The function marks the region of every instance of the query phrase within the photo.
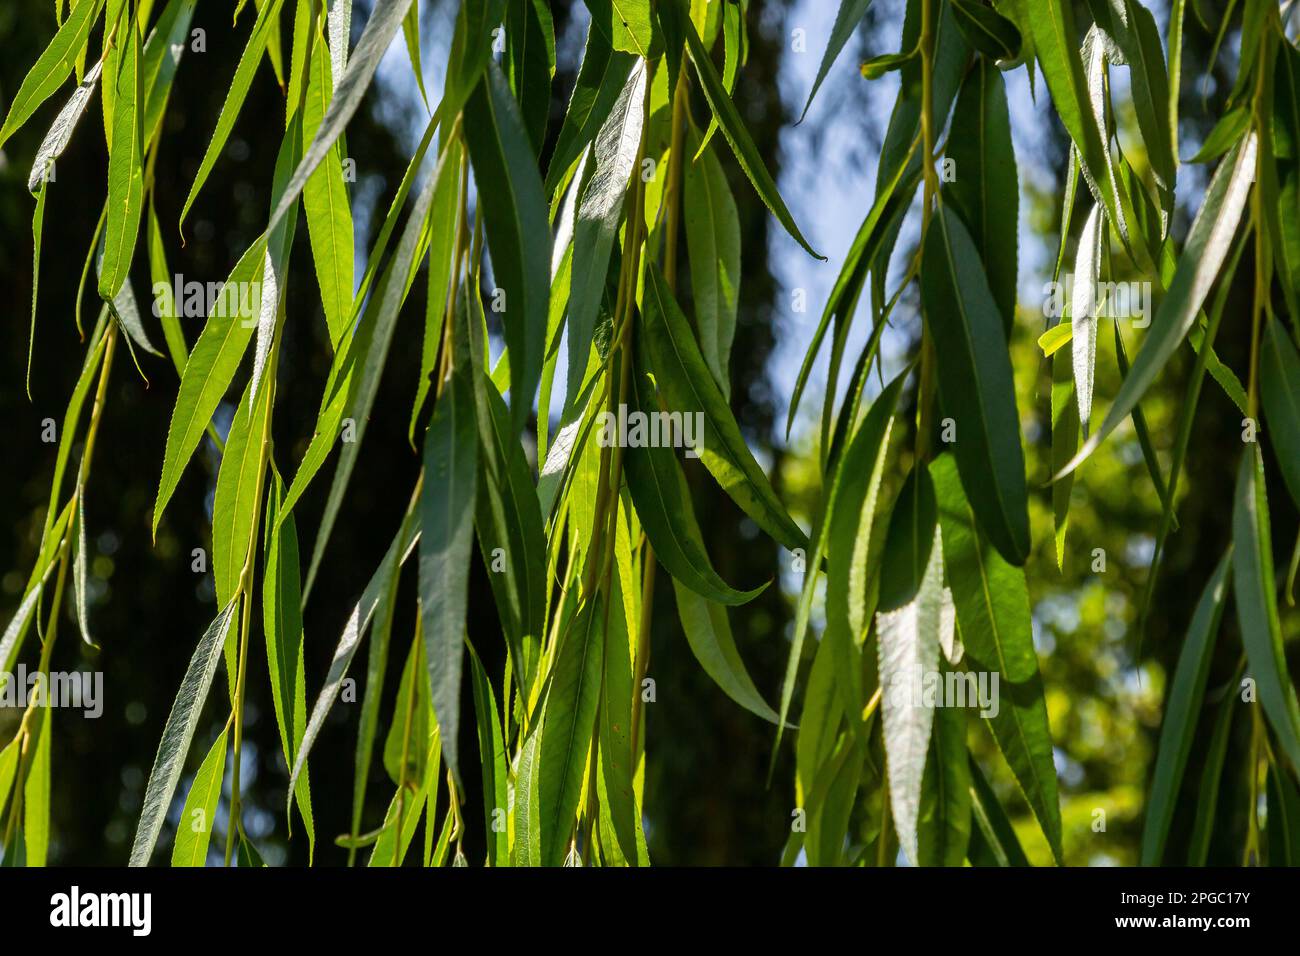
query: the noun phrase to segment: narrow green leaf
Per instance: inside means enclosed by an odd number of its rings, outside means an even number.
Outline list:
[[[235,616],[238,602],[230,602],[215,618],[199,641],[181,684],[175,701],[166,723],[145,793],[142,810],[129,860],[129,866],[144,866],[148,864],[181,774],[199,718]]]
[[[188,359],[169,427],[161,479],[153,516],[153,531],[155,535],[164,510],[176,488],[182,473],[233,378],[251,338],[261,299],[260,283],[266,249],[265,238],[259,238],[243,255],[220,290],[203,330]]]
[[[249,92],[255,74],[267,45],[272,29],[278,26],[280,10],[284,0],[271,0],[260,8],[248,41],[238,63],[227,93],[212,136],[182,208],[179,221],[182,227],[190,209],[224,149]],[[292,197],[283,197],[288,203],[298,198],[296,191]],[[267,228],[269,233],[274,227],[274,223]]]
[[[25,850],[25,865],[29,867],[44,867],[47,863],[50,835],[52,727],[52,709],[46,704],[41,706],[42,715],[34,744],[30,739],[26,744],[31,756],[23,791],[23,838]]]
[[[703,434],[695,434],[695,445],[687,451],[698,456],[722,487],[759,526],[788,548],[808,548],[807,537],[791,519],[746,444],[730,408],[707,365],[689,325],[657,268],[650,266],[643,304],[644,333],[639,340],[671,412],[695,416],[695,421],[703,421]],[[683,436],[687,424],[683,419]]]
[[[837,57],[855,31],[870,5],[871,0],[841,0],[826,48],[811,90],[800,116],[802,122],[816,94]]]
[[[303,199],[316,274],[331,343],[337,348],[345,333],[352,310],[354,287],[354,247],[353,222],[343,171],[343,158],[339,145],[335,144],[304,186]],[[303,117],[303,137],[309,139],[314,137],[328,108],[333,93],[326,50],[317,42],[311,66]]]
[[[632,446],[625,449],[624,465],[630,494],[646,535],[659,561],[672,577],[707,599],[728,605],[742,605],[757,596],[764,588],[743,592],[732,589],[714,570],[705,547],[681,468],[670,448]],[[652,389],[643,373],[638,372],[635,384],[639,410],[655,409]]]
[[[507,768],[508,755],[499,720],[496,699],[491,683],[477,655],[470,646],[472,682],[483,786],[484,816],[488,849],[488,865],[501,868],[509,865],[508,832],[503,825],[509,802]]]
[[[1078,418],[1086,436],[1091,412],[1096,355],[1097,326],[1101,304],[1098,293],[1104,225],[1102,206],[1094,204],[1079,239],[1075,261],[1071,302],[1072,364],[1075,392],[1078,405]]]
[[[1198,600],[1171,683],[1165,708],[1156,762],[1148,798],[1141,847],[1141,864],[1147,866],[1159,865],[1163,856],[1165,843],[1173,817],[1184,771],[1193,746],[1199,711],[1202,705],[1209,674],[1212,653],[1228,591],[1228,578],[1231,568],[1231,548],[1223,556]]]
[[[154,312],[162,325],[165,343],[178,375],[183,377],[185,366],[188,360],[189,348],[179,322],[180,305],[175,301],[173,274],[168,264],[161,234],[161,228],[151,199],[148,208],[146,231],[154,307]]]
[[[325,681],[314,705],[293,766],[289,790],[291,800],[299,778],[305,770],[308,756],[329,712],[339,695],[341,685],[362,638],[380,602],[390,591],[394,579],[419,537],[419,509],[411,507],[385,555],[350,614],[334,652]]]
[[[556,65],[554,26],[549,5],[543,0],[508,0],[506,7],[505,30],[507,49],[504,64],[535,153],[540,154],[544,144],[551,97],[551,84]]]
[[[931,742],[931,747],[922,782],[920,814],[918,824],[918,849],[921,866],[961,866],[966,857],[972,831],[972,791],[970,765],[966,739],[966,711],[954,705],[937,708]]]
[[[284,498],[284,487],[277,472],[268,496],[265,529],[265,568],[262,578],[263,625],[273,703],[286,766],[293,767],[305,730],[305,672],[302,661],[303,634],[299,553],[296,525],[291,515],[282,523],[277,520]],[[308,774],[304,771],[295,793],[313,851],[315,835]]]
[[[60,87],[72,71],[74,63],[84,53],[90,33],[104,5],[104,0],[82,0],[63,23],[47,48],[43,51],[27,74],[14,97],[0,131],[0,148],[32,116],[42,103]]]
[[[970,768],[972,799],[972,816],[975,823],[971,833],[971,861],[974,866],[984,865],[978,859],[977,849],[981,844],[987,848],[995,864],[1001,866],[1030,866],[1012,824],[978,765],[972,756],[970,760]]]
[[[685,23],[687,48],[706,99],[738,161],[765,204],[791,236],[813,257],[824,261],[825,257],[816,252],[803,236],[778,191],[775,183],[765,166],[746,128],[693,24],[686,18]]]
[[[204,867],[214,824],[223,781],[227,746],[227,732],[224,728],[204,759],[193,780],[179,820],[171,860],[172,867]]]
[[[722,78],[724,88],[729,95],[733,92],[741,60],[745,57],[745,27],[743,22],[744,10],[740,4],[716,4],[703,0],[706,17],[715,13],[722,7],[721,26],[724,38],[724,68]],[[717,116],[712,116],[699,144],[694,151],[694,161],[698,162],[719,127]],[[696,13],[698,7],[693,4],[692,17],[696,21],[697,31],[700,27]],[[711,34],[703,33],[706,45],[712,44]]]
[[[561,638],[546,699],[546,710],[539,751],[538,803],[542,865],[559,866],[565,859],[579,803],[600,694],[604,637],[604,603],[598,594],[580,609]]]
[[[1252,118],[1250,110],[1244,106],[1232,109],[1223,115],[1215,125],[1196,154],[1186,162],[1195,164],[1211,162],[1221,157],[1229,150],[1241,142],[1250,127]]]
[[[1294,502],[1300,503],[1300,356],[1280,321],[1268,321],[1265,327],[1260,358],[1260,393],[1269,437],[1285,483]]]
[[[461,685],[477,471],[477,437],[471,388],[460,373],[453,373],[447,382],[428,430],[424,448],[425,475],[420,507],[422,532],[419,567],[421,611],[432,701],[441,733],[447,764],[459,782],[458,737]]]
[[[1080,438],[1080,425],[1071,357],[1064,354],[1049,354],[1052,370],[1051,403],[1051,441],[1050,468],[1054,475],[1077,453]],[[1064,571],[1065,546],[1074,476],[1072,472],[1052,483],[1052,498],[1055,550],[1058,569]],[[1053,329],[1070,330],[1070,324],[1060,321]]]
[[[1262,457],[1258,444],[1249,444],[1242,458],[1237,477],[1233,510],[1233,580],[1239,624],[1252,678],[1258,689],[1258,696],[1281,751],[1296,772],[1300,773],[1300,709],[1287,667],[1277,603],[1269,516]]]
[[[738,211],[721,165],[713,150],[696,146],[698,135],[692,125],[689,138],[698,158],[684,168],[683,214],[691,276],[693,300],[701,352],[725,399],[730,397],[729,361],[736,327],[740,281],[741,243]]]
[[[341,78],[334,85],[333,96],[316,132],[273,209],[267,228],[268,233],[273,232],[294,205],[312,175],[341,135],[361,101],[383,56],[401,24],[412,0],[376,0],[361,36]],[[484,44],[483,55],[487,57],[490,47]],[[267,6],[259,15],[259,19],[271,8]],[[273,0],[273,6],[278,8],[280,0]]]
[[[445,159],[438,167],[439,180],[435,183],[429,218],[430,226],[427,277],[428,281],[424,332],[419,379],[408,430],[408,436],[413,448],[416,426],[436,374],[435,367],[449,308],[449,291],[452,280],[455,235],[459,206],[459,185],[461,165],[463,161],[463,146],[458,139],[445,146]]]
[[[548,214],[541,181],[517,107],[501,70],[493,64],[467,104],[465,132],[483,211],[494,276],[504,297],[502,324],[510,357],[510,405],[515,430],[521,429],[532,408],[540,377],[544,357],[550,281],[551,239]]]
[[[395,330],[398,315],[413,282],[429,225],[428,216],[434,192],[450,161],[450,151],[443,156],[438,170],[426,182],[404,225],[399,241],[346,346],[339,347],[326,391],[326,398],[313,441],[290,489],[290,503],[295,502],[340,436],[343,418],[351,419],[355,427],[352,441],[343,442],[335,473],[314,544],[305,587],[307,593],[311,590],[359,454]]]
[[[606,626],[603,657],[604,674],[598,720],[600,769],[597,783],[600,806],[601,846],[608,862],[632,866],[649,865],[641,814],[636,794],[637,749],[631,735],[633,696],[640,689],[633,687],[633,647],[635,641],[628,590],[637,586],[632,567],[627,567],[626,585],[619,574],[611,576],[610,598],[606,610]],[[621,521],[618,529],[620,570],[625,562],[630,565],[630,544]]]
[[[637,60],[618,98],[596,137],[594,149],[594,168],[578,206],[574,231],[570,298],[568,313],[568,366],[565,407],[569,408],[577,400],[593,341],[597,316],[604,292],[611,254],[624,206],[624,198],[640,147],[645,116],[647,70],[644,61]]]
[[[564,175],[594,139],[620,95],[636,57],[630,54],[612,49],[606,36],[594,22],[589,25],[584,55],[548,167],[544,187],[545,194],[550,197],[561,184]]]
[[[730,698],[751,712],[773,723],[781,723],[778,715],[764,700],[753,683],[735,644],[725,606],[705,599],[674,579],[678,611],[683,630],[693,654],[705,671]]]
[[[485,401],[476,408],[480,447],[475,524],[481,552],[489,563],[489,578],[519,685],[522,689],[531,687],[538,667],[545,630],[547,601],[546,542],[543,519],[525,452],[511,428],[508,410],[498,391],[480,374],[477,390]]]
[[[1204,867],[1208,856],[1210,840],[1216,828],[1218,799],[1232,723],[1236,699],[1235,688],[1231,688],[1217,707],[1213,731],[1206,751],[1206,758],[1203,766],[1193,831],[1188,841],[1187,861],[1189,866]]]
[[[1255,173],[1256,137],[1252,132],[1221,164],[1205,193],[1205,197],[1190,230],[1173,279],[1136,356],[1131,370],[1102,422],[1067,465],[1056,473],[1058,477],[1077,468],[1133,409],[1192,327],[1230,249]]]
[[[933,220],[925,241],[921,284],[924,314],[936,342],[937,377],[943,412],[954,419],[958,431],[954,450],[962,481],[983,530],[1005,558],[1014,565],[1024,564],[1030,549],[1024,464],[1013,377],[1002,321],[969,233],[958,217],[944,206]]]
[[[104,249],[98,280],[99,294],[107,301],[114,301],[125,284],[136,244],[143,207],[143,123],[140,66],[141,53],[139,32],[128,22],[121,71],[117,77],[112,145],[109,155],[107,217],[104,238]]]
[[[949,454],[933,460],[930,469],[935,487],[945,564],[969,671],[997,674],[1000,691],[996,708],[985,717],[1059,863],[1061,856],[1061,819],[1052,744],[1043,687],[1033,642],[1032,620],[1024,571],[1008,562],[992,547],[980,528],[961,484],[958,465]]]
[[[929,569],[930,550],[935,538],[937,515],[934,488],[925,464],[917,464],[908,474],[894,504],[885,541],[885,552],[889,559],[881,566],[879,600],[879,610],[883,612],[896,610],[915,601]]]
[[[1018,178],[1004,81],[996,65],[983,58],[973,65],[959,92],[947,141],[947,157],[956,162],[957,178],[944,187],[944,199],[959,213],[977,247],[1009,341],[1014,318],[1017,295],[1018,197]]]
[[[241,574],[248,560],[257,517],[254,507],[260,497],[259,486],[262,445],[269,408],[265,393],[257,400],[253,400],[247,388],[236,410],[228,436],[217,479],[213,507],[213,543],[212,566],[218,603],[224,605],[232,599],[237,591]]]

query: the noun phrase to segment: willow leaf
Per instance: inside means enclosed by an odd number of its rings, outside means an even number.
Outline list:
[[[1231,548],[1221,559],[1200,597],[1180,653],[1165,707],[1155,767],[1148,799],[1141,846],[1141,864],[1148,866],[1160,865],[1184,771],[1194,742],[1199,710],[1202,705],[1209,674],[1212,654],[1228,591],[1228,579],[1231,569]]]
[[[284,487],[277,472],[267,499],[267,515],[265,525],[265,568],[262,578],[263,627],[274,710],[286,766],[293,767],[306,729],[305,672],[302,659],[303,635],[300,564],[296,525],[291,515],[282,523],[277,520],[284,498]],[[294,792],[314,851],[314,818],[311,805],[309,777],[305,769]]]
[[[728,605],[744,604],[762,592],[762,587],[748,592],[732,589],[714,570],[705,547],[682,471],[671,449],[660,447],[628,447],[625,452],[624,465],[629,491],[647,538],[660,562],[673,578],[707,599]],[[636,386],[639,410],[654,409],[652,389],[643,374],[638,372]]]
[[[671,412],[702,414],[703,434],[696,436],[696,448],[692,449],[727,493],[757,524],[789,549],[808,547],[807,537],[792,520],[745,443],[731,409],[708,368],[690,327],[657,268],[652,265],[647,279],[643,305],[645,332],[639,339]]]
[[[23,837],[27,867],[46,867],[50,840],[51,761],[52,755],[52,709],[47,703],[40,707],[40,722],[33,741],[29,739],[25,744],[31,755],[23,790]]]
[[[620,94],[596,137],[594,149],[594,168],[578,206],[574,231],[568,323],[568,368],[566,388],[566,409],[576,402],[592,345],[596,322],[606,283],[610,257],[624,205],[624,197],[640,148],[645,115],[647,69],[644,61],[639,60],[634,65]]]
[[[395,330],[398,315],[416,273],[419,255],[429,228],[428,216],[434,191],[449,156],[445,153],[438,170],[427,180],[412,209],[394,251],[346,346],[339,349],[342,356],[332,369],[331,380],[326,389],[327,396],[333,393],[322,413],[313,444],[291,486],[290,499],[294,502],[321,464],[331,444],[339,438],[342,419],[348,417],[356,424],[352,441],[344,441],[314,545],[305,586],[306,593],[311,590],[359,454]],[[312,457],[316,438],[324,443],[320,457]],[[333,374],[335,368],[343,372],[342,381]]]
[[[929,228],[923,251],[922,298],[925,316],[935,340],[945,344],[935,350],[939,391],[944,413],[954,419],[957,429],[954,453],[968,496],[985,534],[1011,564],[1023,565],[1030,550],[1024,463],[1012,370],[1002,321],[969,233],[956,215],[943,206]]]
[[[313,706],[291,774],[289,791],[291,800],[299,778],[305,772],[308,756],[331,708],[339,696],[340,687],[363,636],[382,598],[387,595],[394,579],[419,537],[418,509],[412,507],[408,511],[400,528],[357,603],[352,609],[334,652],[324,685]]]
[[[257,516],[253,507],[260,498],[259,487],[262,442],[270,405],[264,400],[253,401],[247,388],[232,421],[218,474],[213,505],[213,543],[212,566],[218,603],[226,604],[236,593],[241,575],[249,556]]]
[[[971,47],[991,60],[1012,61],[1020,54],[1022,40],[1019,30],[1013,22],[1000,14],[993,8],[973,0],[951,0],[955,23]]]
[[[142,810],[129,859],[129,866],[144,866],[148,864],[183,768],[202,709],[234,619],[238,602],[231,602],[217,615],[200,640],[189,664],[166,723],[145,793]]]
[[[1264,713],[1276,736],[1278,745],[1295,772],[1300,773],[1300,707],[1288,672],[1278,611],[1269,517],[1262,456],[1258,444],[1248,444],[1238,469],[1233,508],[1233,578],[1238,618],[1251,676],[1255,682]]]
[[[1235,693],[1228,693],[1216,708],[1213,730],[1206,751],[1206,757],[1202,770],[1196,812],[1192,832],[1188,840],[1187,865],[1201,867],[1206,865],[1209,849],[1210,840],[1217,827],[1218,798],[1230,736],[1236,700]]]
[[[114,301],[125,284],[136,244],[143,207],[143,124],[140,67],[141,54],[139,32],[128,23],[129,39],[125,41],[121,71],[117,77],[113,136],[108,165],[107,219],[104,237],[104,249],[98,280],[99,294],[107,301]]]
[[[636,54],[644,58],[652,54],[655,38],[654,23],[650,0],[593,0],[589,5],[592,25],[603,33],[614,49]]]
[[[596,782],[600,805],[601,845],[611,862],[632,866],[643,866],[649,863],[636,787],[638,749],[631,737],[633,696],[639,689],[633,687],[633,641],[630,637],[632,602],[627,601],[628,587],[637,587],[631,567],[624,584],[622,564],[630,562],[630,543],[620,520],[618,529],[620,574],[611,575],[610,597],[607,609],[603,662],[604,671],[598,720],[600,771]]]
[[[931,747],[922,782],[920,813],[918,823],[918,851],[921,865],[938,866],[961,866],[967,855],[972,826],[972,794],[969,756],[966,741],[967,716],[965,710],[954,706],[937,708],[931,740]]]
[[[341,149],[336,143],[304,186],[303,199],[316,274],[331,343],[337,348],[345,333],[352,309],[354,286],[354,250],[353,221],[344,178]],[[314,137],[328,108],[333,92],[326,51],[318,45],[313,56],[303,116],[303,136],[309,139]]]
[[[775,182],[766,168],[740,114],[723,84],[709,54],[689,18],[684,18],[686,45],[706,99],[738,161],[763,201],[790,235],[813,257],[824,261],[825,257],[816,252],[803,236],[780,195]]]
[[[496,867],[508,866],[508,832],[497,821],[507,813],[508,802],[507,753],[499,721],[495,694],[482,664],[471,645],[472,683],[483,786],[484,813],[489,865]]]
[[[47,48],[43,51],[25,77],[11,103],[3,124],[0,128],[0,148],[63,83],[72,71],[74,63],[84,53],[90,32],[104,6],[104,0],[82,0],[63,23]]]
[[[190,209],[223,151],[240,113],[265,50],[272,30],[278,26],[279,16],[283,0],[272,0],[260,8],[248,41],[238,63],[227,93],[212,136],[182,208],[179,220],[182,227]],[[296,191],[292,197],[284,196],[282,202],[286,206],[297,198]]]
[[[546,625],[547,584],[545,560],[546,546],[543,518],[524,449],[512,431],[508,410],[498,391],[480,374],[476,391],[482,394],[476,412],[481,450],[475,524],[481,552],[490,563],[490,582],[520,688],[530,687],[537,669]],[[497,566],[499,554],[505,567]]]
[[[1000,866],[1030,866],[1009,819],[973,756],[970,760],[970,769],[972,800],[972,817],[975,824],[971,833],[971,861],[973,866],[979,866],[977,847],[982,845],[987,848],[995,863]]]
[[[938,671],[944,599],[942,556],[939,531],[936,527],[923,580],[915,599],[896,610],[877,613],[877,624],[883,739],[887,757],[889,796],[893,819],[902,849],[913,863],[919,863],[918,830],[923,775],[935,710],[918,691],[927,675]]]
[[[580,609],[561,638],[546,699],[546,710],[538,756],[538,805],[540,824],[541,865],[558,866],[564,861],[580,800],[589,749],[592,745],[601,681],[604,635],[604,603],[598,594]]]
[[[1300,356],[1280,321],[1269,321],[1264,330],[1260,361],[1260,393],[1269,436],[1286,485],[1293,500],[1300,504]]]
[[[724,88],[729,95],[733,92],[741,60],[745,57],[745,28],[742,21],[744,13],[740,4],[722,4],[721,27],[724,38],[724,66],[722,78]],[[694,151],[694,161],[698,161],[711,141],[719,126],[717,116],[712,116],[699,144]],[[717,12],[719,5],[704,0],[705,17]],[[693,4],[691,17],[696,20],[697,30],[701,28],[695,13],[698,7]],[[713,40],[707,32],[701,34],[707,45],[711,45]]]
[[[777,713],[763,700],[747,670],[735,644],[725,606],[705,599],[684,585],[674,580],[679,619],[691,650],[703,669],[732,700],[751,712],[773,723],[781,723]]]
[[[1009,340],[1016,307],[1018,223],[1018,179],[1005,86],[999,68],[983,57],[974,64],[962,84],[953,114],[946,155],[955,162],[958,176],[944,188],[945,202],[950,202],[966,224],[980,255]]]
[[[721,165],[714,152],[702,144],[698,149],[695,161],[686,165],[683,171],[683,214],[691,276],[692,291],[701,352],[724,397],[730,398],[729,365],[737,318],[741,259],[741,241],[738,211]],[[698,134],[690,127],[692,146]]]
[[[1229,251],[1254,178],[1257,137],[1252,132],[1225,159],[1213,177],[1189,233],[1173,279],[1135,358],[1130,372],[1102,422],[1067,465],[1056,473],[1058,477],[1077,468],[1136,406],[1142,396],[1191,329]]]
[[[894,503],[885,540],[885,552],[889,558],[880,569],[879,610],[893,611],[915,601],[929,568],[930,550],[935,538],[937,514],[934,488],[927,468],[918,462],[909,472]]]
[[[265,238],[254,242],[235,266],[217,296],[204,328],[187,361],[169,427],[162,472],[152,523],[155,536],[164,510],[176,488],[182,473],[233,378],[251,338],[254,324],[251,318],[260,309],[260,284],[266,247]]]
[[[581,65],[547,170],[544,188],[546,196],[554,194],[565,174],[595,138],[620,95],[636,57],[625,52],[612,50],[608,37],[593,22],[588,29],[586,45]]]
[[[376,0],[358,43],[349,60],[342,78],[335,83],[333,95],[316,132],[273,209],[267,228],[268,233],[273,231],[294,205],[312,175],[341,135],[367,90],[380,61],[401,24],[412,0]],[[273,0],[272,5],[278,8],[280,0]],[[259,15],[259,19],[271,8],[267,7]]]
[[[432,701],[443,740],[447,764],[459,782],[458,739],[461,684],[477,470],[477,435],[471,386],[456,372],[447,381],[427,433],[424,450],[425,476],[420,508],[422,532],[419,567],[422,620]]]
[[[1096,355],[1097,325],[1101,303],[1098,296],[1104,223],[1102,208],[1099,204],[1094,204],[1079,239],[1075,261],[1071,302],[1072,364],[1079,419],[1086,436],[1091,412]]]
[[[872,547],[880,548],[889,523],[877,520],[877,509],[889,440],[897,404],[907,374],[903,372],[880,393],[835,464],[838,487],[828,505],[826,629],[823,639],[831,645],[837,662],[836,672],[849,696],[845,704],[850,719],[866,705],[860,662],[861,651],[877,606],[879,560]]]
[[[944,555],[957,621],[971,671],[998,674],[1001,699],[995,713],[984,715],[1058,861],[1061,857],[1061,818],[1052,742],[1043,687],[1035,651],[1028,593],[1024,570],[1008,563],[989,543],[977,522],[961,483],[958,467],[950,455],[942,455],[929,465],[935,488]]]
[[[505,19],[505,32],[507,48],[504,64],[535,153],[540,154],[544,144],[551,97],[551,86],[556,64],[554,26],[549,5],[541,0],[507,0]]]
[[[1106,213],[1113,223],[1126,222],[1122,210],[1126,197],[1120,197],[1118,183],[1112,175],[1107,146],[1097,122],[1078,46],[1072,3],[1067,0],[1041,0],[1026,4],[1027,24],[1042,72],[1058,115],[1077,148],[1085,177],[1098,194],[1096,198],[1103,203]]]
[[[532,408],[540,379],[544,356],[550,282],[551,242],[548,213],[541,181],[519,112],[503,74],[494,64],[467,104],[465,133],[481,201],[494,275],[504,297],[502,324],[510,357],[510,396],[512,419],[516,430],[521,429]]]
[[[455,235],[458,211],[460,169],[463,161],[463,147],[458,139],[445,146],[444,161],[439,164],[430,211],[430,221],[425,322],[419,381],[408,428],[408,436],[413,448],[417,421],[436,375],[435,366],[451,301],[448,295],[452,280]]]
[[[143,123],[146,151],[156,145],[161,128],[160,124],[167,104],[181,57],[189,45],[191,20],[198,0],[170,0],[151,32],[143,48],[142,75],[142,91],[144,95]]]
[[[194,778],[181,813],[171,859],[172,867],[204,867],[221,793],[226,759],[227,741],[227,730],[223,729],[205,757]]]
[[[28,192],[36,193],[41,184],[45,180],[52,165],[67,147],[78,123],[92,97],[102,71],[102,62],[94,65],[74,91],[54,121],[37,151],[28,178]]]
[[[812,101],[837,57],[853,34],[869,8],[872,0],[841,0],[826,48],[821,61],[813,84],[800,116],[800,123],[804,119]]]

